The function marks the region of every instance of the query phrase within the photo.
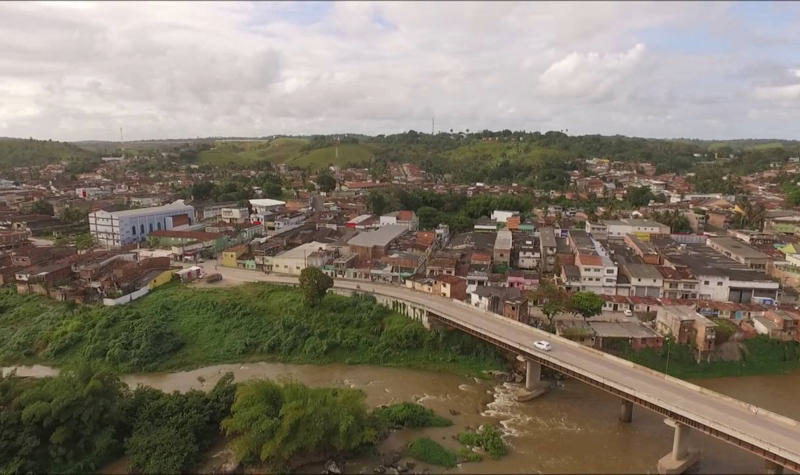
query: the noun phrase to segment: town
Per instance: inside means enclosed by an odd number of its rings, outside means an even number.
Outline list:
[[[662,348],[666,339],[691,347],[698,362],[721,357],[718,346],[762,335],[775,340],[800,342],[800,316],[796,286],[800,284],[800,214],[781,182],[800,173],[797,156],[770,162],[760,172],[723,179],[737,182],[736,193],[703,191],[697,173],[664,173],[652,162],[574,157],[563,187],[536,188],[518,183],[450,182],[415,163],[385,160],[377,167],[334,165],[304,168],[270,164],[266,173],[251,167],[209,168],[188,163],[154,173],[136,151],[120,151],[70,175],[71,162],[13,167],[1,185],[2,284],[14,285],[19,294],[40,294],[59,301],[124,305],[171,281],[223,281],[229,268],[260,274],[299,276],[306,267],[317,268],[334,279],[386,283],[453,299],[603,350]],[[442,219],[447,213],[430,206],[404,207],[408,203],[453,199],[481,201],[464,220]],[[340,137],[319,139],[335,148],[336,163],[347,163],[347,149]],[[595,298],[578,310],[566,302],[574,293]],[[181,150],[155,153],[158,160],[186,153],[197,153],[195,144]],[[479,144],[497,143],[505,136],[484,133],[472,138]],[[211,150],[231,148],[231,141],[212,141],[202,147]]]

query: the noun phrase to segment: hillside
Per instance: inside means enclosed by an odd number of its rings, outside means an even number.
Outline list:
[[[96,159],[98,154],[83,149],[70,143],[46,140],[2,138],[0,142],[0,168],[9,168],[21,166],[29,166],[44,165],[66,161],[79,161]]]
[[[339,166],[345,166],[353,164],[360,165],[368,164],[376,148],[369,144],[342,144],[335,146],[330,146],[308,150],[309,140],[304,138],[281,137],[273,140],[257,141],[216,141],[211,149],[200,152],[197,159],[198,164],[219,165],[249,165],[262,161],[268,161],[272,163],[284,163],[296,167],[319,169],[331,164]]]

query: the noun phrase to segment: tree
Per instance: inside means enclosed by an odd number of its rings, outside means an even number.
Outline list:
[[[319,174],[316,181],[319,189],[323,192],[329,192],[335,189],[337,183],[335,178],[326,170]]]
[[[238,459],[248,462],[260,461],[278,469],[283,468],[292,457],[301,454],[332,454],[345,453],[376,442],[378,435],[366,410],[365,395],[362,391],[345,388],[310,388],[294,381],[282,386],[269,380],[259,380],[241,384],[236,391],[235,399],[231,409],[231,416],[222,421],[222,427],[229,436],[233,436],[232,446]]]
[[[54,209],[52,204],[45,200],[38,200],[33,203],[32,208],[32,212],[36,214],[40,214],[44,215],[53,216],[54,214]]]
[[[389,203],[384,193],[380,191],[373,190],[369,194],[367,198],[367,204],[368,208],[373,214],[378,215],[382,215],[387,210]]]
[[[586,318],[599,314],[602,310],[605,301],[595,293],[587,291],[583,291],[571,295],[569,299],[569,309],[581,315]]]
[[[315,306],[321,302],[329,288],[333,287],[333,279],[316,267],[307,267],[301,271],[299,280],[300,286],[302,290],[307,304],[311,306]]]
[[[542,302],[541,310],[547,319],[550,327],[554,326],[554,318],[557,314],[567,310],[569,297],[565,290],[561,288],[551,280],[547,279],[541,280],[537,289],[529,293],[530,298],[535,301]]]
[[[203,182],[192,185],[191,190],[191,196],[193,200],[198,201],[204,201],[210,199],[215,190],[216,186],[213,182]]]
[[[654,196],[648,187],[642,186],[643,187],[633,188],[627,193],[627,200],[635,207],[640,207],[645,206],[649,204],[650,200],[654,199]]]
[[[82,233],[76,237],[75,241],[75,245],[78,250],[86,250],[92,248],[94,245],[94,239],[92,235],[88,233]]]

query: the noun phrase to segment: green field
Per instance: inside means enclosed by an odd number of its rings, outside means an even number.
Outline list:
[[[308,144],[308,139],[283,137],[268,141],[219,141],[215,143],[213,148],[199,153],[198,163],[218,166],[231,165],[249,165],[263,161],[274,163],[286,163],[290,165],[305,168],[320,169],[332,164],[337,166],[358,165],[366,166],[372,157],[375,147],[369,144],[344,144],[311,150],[303,150]]]

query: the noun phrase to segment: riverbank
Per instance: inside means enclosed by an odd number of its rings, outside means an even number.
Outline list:
[[[318,307],[306,307],[298,289],[261,283],[249,283],[234,287],[202,290],[172,283],[129,305],[116,307],[78,306],[34,296],[19,295],[9,288],[0,289],[0,364],[11,365],[41,363],[60,366],[87,361],[98,362],[120,372],[153,371],[189,369],[218,363],[264,361],[309,364],[373,364],[449,372],[483,377],[485,371],[504,368],[506,363],[500,353],[490,345],[457,331],[429,332],[418,322],[379,306],[371,298],[328,295]]]

